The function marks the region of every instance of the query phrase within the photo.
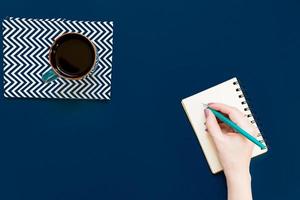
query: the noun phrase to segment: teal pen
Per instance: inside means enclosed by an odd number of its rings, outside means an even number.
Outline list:
[[[206,105],[209,110],[220,120],[229,126],[236,131],[241,134],[252,142],[258,146],[262,149],[266,149],[266,146],[263,144],[250,134],[244,130],[235,123],[231,121],[231,120],[227,118],[222,114],[216,110],[213,109]]]

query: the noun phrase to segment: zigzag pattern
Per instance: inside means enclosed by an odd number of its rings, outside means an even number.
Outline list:
[[[4,20],[2,24],[3,30],[3,42],[4,86],[4,96],[8,98],[57,98],[80,99],[110,99],[111,93],[112,54],[113,36],[113,22],[81,21],[58,19],[36,19],[14,18],[9,18]],[[91,40],[97,48],[98,52],[98,65],[93,73],[84,79],[80,80],[68,80],[60,78],[54,81],[48,83],[44,83],[41,78],[42,74],[47,71],[50,67],[48,60],[48,51],[55,38],[65,32],[75,32],[83,34]]]

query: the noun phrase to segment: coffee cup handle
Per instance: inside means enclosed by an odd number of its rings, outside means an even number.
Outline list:
[[[45,72],[42,76],[43,83],[44,82],[49,82],[54,80],[57,79],[57,76],[53,69],[49,69],[49,70]]]

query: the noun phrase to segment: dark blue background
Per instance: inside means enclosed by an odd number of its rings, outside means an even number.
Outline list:
[[[47,1],[29,0],[25,1],[8,0],[0,3],[0,18],[8,16],[21,17],[50,18],[54,17],[89,20],[114,20],[114,41],[112,91],[112,100],[108,102],[93,101],[29,99],[0,99],[1,120],[0,143],[0,200],[23,199],[29,200],[76,199],[139,199],[181,199],[226,199],[226,186],[223,174],[215,176],[211,174],[199,144],[180,104],[181,99],[235,76],[240,79],[247,93],[264,135],[270,147],[268,154],[254,159],[252,163],[252,177],[254,199],[297,199],[300,195],[300,164],[299,147],[300,133],[298,127],[299,98],[300,34],[300,1],[247,1],[237,0],[225,1],[219,0],[201,1],[143,1],[123,0],[91,1],[87,0],[78,2],[57,0]]]

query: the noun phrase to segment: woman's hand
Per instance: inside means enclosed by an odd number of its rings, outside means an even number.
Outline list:
[[[206,123],[207,129],[213,140],[215,144],[218,154],[219,159],[223,167],[227,182],[228,188],[228,199],[252,199],[251,190],[251,178],[249,170],[252,153],[254,146],[254,144],[246,138],[241,135],[237,133],[224,123],[218,121],[214,115],[209,109],[205,109]],[[226,115],[234,122],[239,126],[249,133],[253,135],[256,133],[256,129],[250,122],[247,117],[242,114],[238,109],[222,104],[216,103],[212,103],[208,106]]]

